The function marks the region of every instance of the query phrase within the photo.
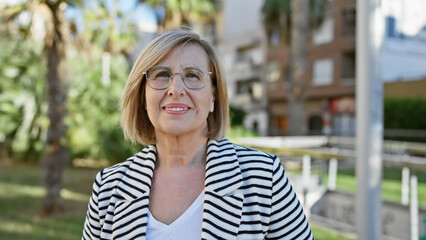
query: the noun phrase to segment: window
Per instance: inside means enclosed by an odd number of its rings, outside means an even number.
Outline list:
[[[237,86],[237,90],[236,91],[237,95],[245,95],[249,96],[252,100],[260,100],[263,96],[263,91],[262,86],[259,79],[253,78],[255,79],[241,80],[240,80],[236,82]]]
[[[344,9],[342,13],[343,14],[342,19],[342,36],[345,37],[355,37],[356,27],[356,10],[353,8],[349,9]]]
[[[341,69],[341,77],[340,84],[343,85],[354,85],[355,83],[356,62],[356,57],[355,52],[344,52],[342,56]]]
[[[312,85],[315,86],[320,86],[329,85],[333,83],[333,68],[334,70],[333,64],[334,64],[332,59],[330,58],[326,58],[328,59],[320,59],[313,62],[312,77]]]
[[[251,95],[253,90],[252,87],[252,81],[242,80],[244,81],[237,81],[237,94],[247,94]]]
[[[348,114],[339,114],[333,116],[333,135],[338,136],[344,136],[353,137],[355,134],[355,126],[356,120],[354,115]]]
[[[319,45],[328,43],[333,41],[334,37],[334,20],[332,14],[331,16],[327,15],[322,24],[316,29],[313,32],[313,38],[312,40],[315,45]]]
[[[270,62],[266,64],[266,68],[265,79],[267,83],[274,86],[278,81],[280,76],[280,66],[279,62],[275,61],[274,62]]]
[[[263,53],[259,45],[252,45],[250,46],[242,47],[237,49],[236,59],[236,62],[247,62],[255,64],[259,64],[263,62]]]

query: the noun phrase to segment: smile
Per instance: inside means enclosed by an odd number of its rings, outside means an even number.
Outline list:
[[[176,107],[172,108],[164,108],[165,110],[172,111],[182,111],[190,109],[188,108],[183,108]]]

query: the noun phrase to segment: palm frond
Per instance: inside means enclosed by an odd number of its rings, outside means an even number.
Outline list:
[[[0,11],[0,16],[4,21],[9,22],[14,20],[20,14],[24,11],[27,10],[27,4],[20,4],[18,5],[8,6]]]

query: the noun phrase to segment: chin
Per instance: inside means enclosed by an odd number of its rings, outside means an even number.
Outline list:
[[[167,128],[162,131],[164,135],[172,137],[178,137],[188,135],[194,136],[199,135],[202,137],[206,135],[204,130],[202,129],[185,129],[173,127],[169,128]]]

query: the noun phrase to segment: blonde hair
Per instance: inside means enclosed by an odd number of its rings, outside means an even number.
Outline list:
[[[150,67],[154,66],[164,59],[174,48],[189,44],[195,44],[204,49],[208,57],[210,70],[212,73],[211,78],[215,102],[214,105],[214,111],[208,115],[207,121],[208,129],[206,136],[211,139],[219,140],[225,136],[226,131],[228,124],[228,99],[226,83],[223,71],[218,58],[212,46],[207,42],[200,39],[199,35],[190,31],[184,30],[178,30],[159,34],[144,48],[134,64],[126,84],[121,104],[121,124],[124,134],[125,139],[135,144],[155,144],[155,133],[154,128],[149,118],[145,108],[145,94],[146,80],[143,73]]]

